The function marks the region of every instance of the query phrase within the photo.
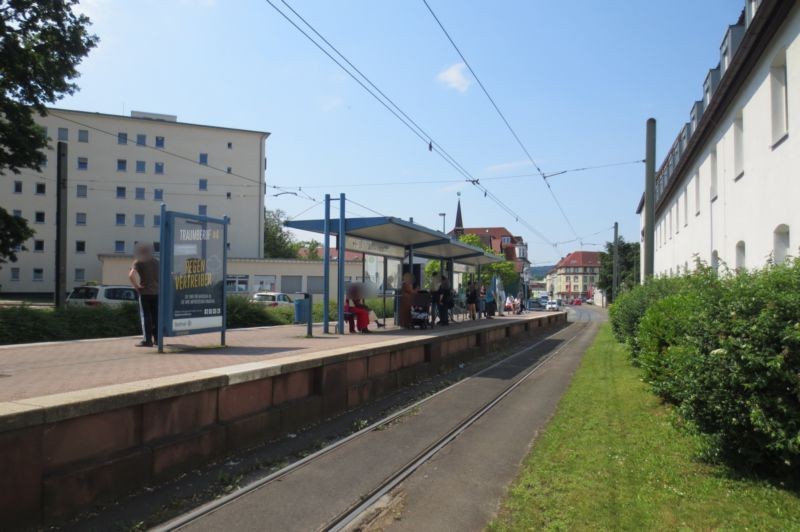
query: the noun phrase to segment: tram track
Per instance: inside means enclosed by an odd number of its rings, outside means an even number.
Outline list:
[[[253,482],[225,496],[210,502],[152,529],[158,532],[190,529],[199,524],[206,518],[223,509],[229,509],[239,501],[266,487],[282,481],[323,459],[332,453],[356,442],[372,432],[385,429],[401,418],[412,414],[428,403],[481,377],[503,369],[522,370],[508,385],[472,411],[400,466],[396,468],[331,519],[317,526],[317,530],[336,531],[345,530],[361,519],[379,499],[394,489],[476,422],[499,405],[510,394],[529,378],[537,373],[562,352],[590,326],[590,318],[586,312],[575,311],[571,325],[518,350],[510,355],[474,374],[375,422],[370,425],[263,478]],[[566,333],[570,332],[557,346],[535,358],[532,364],[520,364],[518,360]]]

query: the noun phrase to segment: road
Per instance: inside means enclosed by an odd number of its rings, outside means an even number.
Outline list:
[[[211,503],[168,525],[164,529],[203,530],[315,530],[328,528],[341,519],[355,518],[349,528],[415,530],[482,529],[492,519],[504,494],[536,436],[551,417],[585,351],[595,336],[599,322],[605,320],[605,311],[594,307],[570,307],[571,325],[474,376],[434,396],[396,420],[365,433],[258,487],[246,487],[228,498],[225,504]],[[382,485],[387,488],[376,504],[365,511],[352,509],[371,495],[379,496]],[[460,431],[421,463],[408,467],[455,430]],[[386,481],[402,474],[402,482],[394,485]],[[494,406],[476,418],[475,414],[494,402]]]

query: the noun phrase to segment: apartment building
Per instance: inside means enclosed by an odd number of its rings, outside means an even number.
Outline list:
[[[599,277],[600,269],[600,252],[576,251],[565,256],[549,271],[546,277],[547,291],[552,298],[571,300],[572,298],[579,297],[589,298],[593,297]]]
[[[657,172],[656,184],[654,240],[654,274],[674,275],[693,268],[696,257],[714,267],[749,268],[763,266],[768,260],[781,261],[798,253],[800,226],[800,183],[797,178],[800,167],[800,92],[800,44],[797,39],[800,28],[800,3],[794,0],[748,0],[738,20],[725,31],[720,47],[720,61],[708,74],[704,82],[702,98],[691,106],[689,118]],[[644,201],[643,197],[637,210],[644,228]]]
[[[17,175],[9,172],[0,176],[0,206],[17,216],[25,218],[36,233],[17,256],[19,260],[0,269],[0,291],[7,293],[53,293],[55,281],[57,141],[64,141],[68,144],[67,288],[101,279],[101,254],[130,254],[137,241],[153,242],[158,248],[161,203],[171,210],[230,218],[229,237],[229,257],[263,258],[264,201],[267,133],[263,132],[178,122],[176,116],[133,111],[130,117],[53,108],[36,121],[46,128],[50,143],[41,172],[29,170]]]

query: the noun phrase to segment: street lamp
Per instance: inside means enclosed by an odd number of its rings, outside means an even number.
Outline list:
[[[442,232],[445,233],[446,233],[446,222],[445,224],[446,217],[446,213],[441,212],[443,213],[438,213],[442,218]]]

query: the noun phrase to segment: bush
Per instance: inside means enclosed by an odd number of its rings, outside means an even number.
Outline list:
[[[0,344],[24,343],[124,336],[141,334],[138,307],[134,304],[127,304],[116,307],[73,307],[57,310],[27,306],[4,308],[0,309]]]
[[[707,438],[710,453],[740,468],[767,472],[784,476],[800,475],[800,261],[784,265],[771,265],[760,271],[718,276],[706,268],[680,279],[653,281],[620,297],[610,314],[617,336],[631,347],[632,354],[656,393],[677,405],[678,412]]]

